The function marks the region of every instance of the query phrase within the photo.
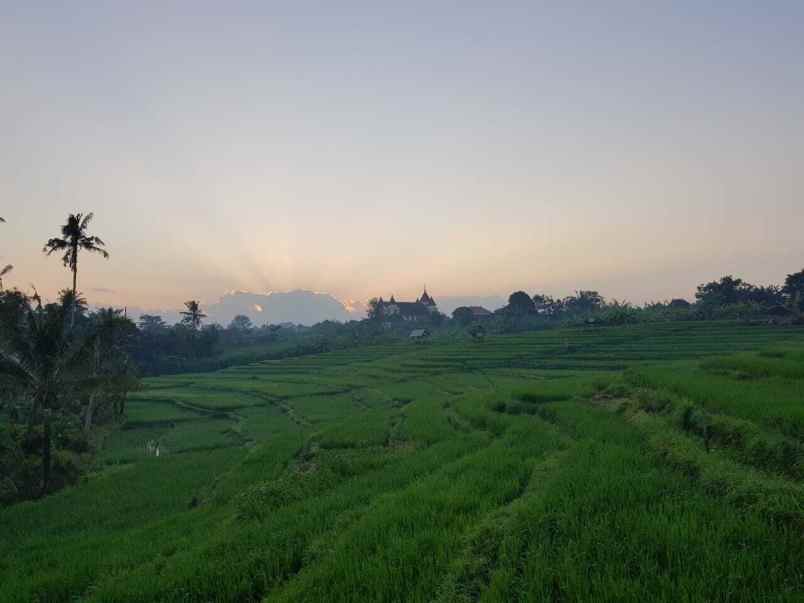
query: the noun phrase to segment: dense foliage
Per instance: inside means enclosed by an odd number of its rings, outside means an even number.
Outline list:
[[[124,414],[126,395],[136,384],[133,368],[129,362],[128,350],[136,327],[118,311],[108,308],[87,315],[83,306],[69,291],[63,292],[59,303],[43,304],[37,296],[30,298],[16,291],[0,292],[0,382],[2,386],[0,405],[2,449],[0,459],[3,469],[0,488],[3,503],[43,495],[75,480],[79,473],[83,455],[91,448],[93,426],[121,419]]]
[[[377,311],[379,299],[370,300],[366,320],[343,323],[327,321],[312,326],[264,324],[256,327],[247,316],[235,316],[229,325],[203,324],[205,317],[199,301],[188,301],[180,323],[168,326],[160,316],[146,315],[139,318],[139,333],[132,353],[144,375],[152,375],[215,370],[248,362],[283,358],[351,348],[357,346],[405,340],[413,329],[426,327],[437,337],[449,338],[466,334],[476,338],[495,333],[513,333],[564,326],[595,325],[621,325],[638,323],[714,319],[771,320],[778,323],[790,323],[800,320],[801,293],[804,280],[803,271],[788,276],[785,286],[755,286],[730,276],[699,286],[695,304],[682,299],[636,306],[619,300],[607,300],[597,291],[581,290],[572,295],[558,299],[542,294],[530,295],[522,290],[512,293],[506,306],[491,314],[478,316],[468,307],[458,307],[450,319],[437,311],[417,321],[407,321],[398,316],[386,317]]]
[[[44,304],[37,292],[30,296],[16,290],[6,292],[0,283],[0,473],[0,505],[44,495],[76,481],[83,467],[90,458],[95,428],[98,424],[119,422],[125,414],[125,402],[128,392],[136,386],[136,373],[128,355],[137,327],[118,310],[104,308],[87,315],[87,303],[77,290],[78,252],[97,253],[108,259],[104,241],[87,231],[94,214],[69,214],[60,236],[49,239],[42,250],[45,254],[62,253],[62,262],[72,273],[72,288],[60,291],[58,303]],[[10,265],[1,272],[7,275]]]
[[[787,276],[784,286],[756,286],[732,276],[725,276],[718,280],[698,285],[695,304],[683,299],[649,303],[639,306],[617,300],[607,301],[598,291],[581,290],[572,295],[559,299],[543,294],[536,294],[531,297],[523,291],[512,293],[506,306],[495,312],[495,316],[480,319],[488,331],[503,333],[510,333],[556,326],[587,325],[619,325],[643,322],[660,322],[678,320],[700,320],[723,319],[764,320],[779,323],[801,323],[801,314],[804,309],[804,270]],[[455,324],[465,327],[477,322],[469,308],[461,307],[452,312]]]

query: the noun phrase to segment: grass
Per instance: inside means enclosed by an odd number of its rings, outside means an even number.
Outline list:
[[[418,345],[387,345],[243,365],[212,373],[151,379],[128,401],[127,424],[107,436],[97,456],[97,468],[76,487],[42,500],[0,510],[0,601],[514,601],[559,600],[608,601],[689,600],[796,601],[804,590],[804,483],[804,437],[804,330],[704,322],[575,329]],[[158,440],[163,453],[158,459],[145,455],[146,441]]]
[[[758,371],[746,379],[744,372],[732,373],[713,372],[709,363],[700,364],[685,362],[666,366],[640,367],[631,374],[633,382],[650,388],[667,390],[686,397],[711,410],[755,422],[800,440],[804,439],[804,380],[786,378],[777,376],[761,377]],[[762,364],[768,364],[763,358]]]

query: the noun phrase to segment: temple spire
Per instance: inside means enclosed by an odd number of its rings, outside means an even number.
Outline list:
[[[425,283],[423,292],[421,296],[418,301],[425,305],[431,306],[435,306],[435,302],[433,298],[428,294]]]

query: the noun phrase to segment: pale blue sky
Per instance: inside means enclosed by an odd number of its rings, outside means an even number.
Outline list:
[[[596,288],[608,296],[640,301],[691,294],[696,283],[733,271],[760,283],[780,282],[785,274],[804,267],[804,168],[804,2],[526,3],[415,2],[81,3],[72,6],[42,3],[0,4],[0,214],[8,220],[0,232],[0,261],[16,264],[10,284],[52,292],[69,281],[57,261],[38,252],[70,211],[96,211],[95,230],[108,241],[113,259],[87,258],[80,269],[81,286],[92,300],[169,307],[193,296],[212,301],[229,288],[261,291],[302,287],[330,292],[343,299],[364,299],[375,294],[415,295],[425,281],[436,295],[507,293],[516,288],[564,295],[576,288]]]

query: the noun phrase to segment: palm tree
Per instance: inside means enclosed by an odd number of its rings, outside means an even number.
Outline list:
[[[62,237],[49,238],[42,251],[49,256],[55,252],[65,251],[62,257],[63,264],[70,269],[73,275],[72,289],[73,293],[77,294],[77,280],[78,258],[80,250],[99,254],[108,260],[109,254],[104,248],[105,244],[98,236],[90,236],[87,231],[89,224],[93,218],[93,213],[84,214],[78,213],[69,215],[66,224],[61,227]]]
[[[194,330],[198,330],[203,319],[207,317],[202,312],[199,302],[195,300],[191,300],[184,303],[187,310],[179,313],[183,316],[182,322],[188,325]]]
[[[41,495],[47,493],[50,480],[51,460],[51,422],[66,410],[73,398],[71,394],[80,383],[79,367],[86,359],[87,346],[84,341],[71,336],[66,326],[68,307],[62,304],[53,304],[43,307],[40,298],[35,294],[32,300],[22,297],[15,317],[5,320],[0,333],[0,370],[13,384],[19,399],[27,402],[29,428],[42,425],[42,464]]]
[[[13,268],[13,265],[6,265],[0,272],[0,292],[4,291],[3,290],[2,278],[9,273],[10,273]],[[0,217],[0,223],[4,223],[6,222],[4,218]]]
[[[99,399],[113,402],[115,413],[119,418],[124,411],[126,394],[133,388],[136,381],[130,367],[128,354],[126,348],[137,329],[134,323],[125,316],[122,310],[109,308],[99,310],[92,315],[92,333],[89,344],[92,350],[91,368],[92,374],[89,380],[91,386],[83,418],[83,426],[85,433],[90,430]]]
[[[168,327],[161,316],[155,315],[144,314],[140,316],[138,328],[144,333],[151,334],[156,334],[160,333]]]
[[[0,291],[1,293],[4,289],[3,284],[3,277],[5,276],[13,270],[13,266],[11,265],[6,265],[5,267],[0,270]]]
[[[59,291],[57,296],[58,302],[66,308],[72,308],[71,322],[74,322],[76,317],[84,317],[88,310],[88,303],[86,298],[79,293],[74,293],[70,288],[66,288]]]

